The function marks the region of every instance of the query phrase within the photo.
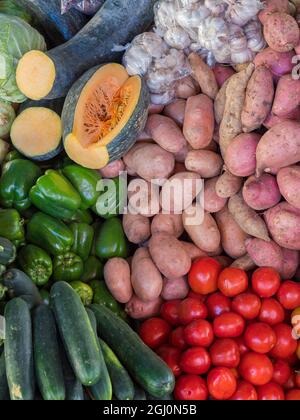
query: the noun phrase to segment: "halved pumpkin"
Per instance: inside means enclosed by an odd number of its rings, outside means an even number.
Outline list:
[[[62,115],[64,147],[70,158],[77,163],[85,167],[93,169],[100,169],[112,161],[119,159],[133,146],[139,133],[144,129],[147,118],[149,103],[149,93],[143,80],[138,76],[129,77],[124,67],[118,64],[114,63],[91,69],[80,78],[72,87],[66,99]]]

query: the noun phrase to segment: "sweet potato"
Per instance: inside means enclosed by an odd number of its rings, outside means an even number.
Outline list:
[[[148,218],[140,214],[136,215],[128,213],[123,215],[123,228],[126,235],[129,241],[135,244],[139,244],[145,242],[149,238],[151,233],[150,230],[150,222]]]
[[[265,120],[271,110],[274,96],[274,90],[273,77],[271,72],[266,66],[259,66],[254,71],[249,81],[246,91],[245,101],[241,116],[243,130],[246,134],[259,128]]]
[[[225,155],[227,149],[231,141],[242,132],[242,128],[241,115],[245,100],[246,88],[254,70],[254,64],[250,63],[247,68],[238,73],[233,75],[230,79],[226,91],[226,100],[224,114],[220,126],[220,145],[222,154]]]
[[[216,192],[219,197],[224,198],[229,198],[233,196],[240,191],[243,182],[243,178],[235,176],[228,171],[225,171],[219,178],[216,184]]]
[[[233,262],[233,259],[229,257],[224,255],[219,255],[221,256],[217,256],[213,258],[220,263],[223,269],[230,267]]]
[[[256,267],[256,265],[248,254],[245,254],[245,255],[235,260],[231,265],[231,267],[239,268],[246,271],[250,271],[255,269]]]
[[[101,174],[103,178],[114,178],[119,176],[119,173],[125,170],[125,166],[122,160],[117,160],[115,161],[110,163],[105,167],[100,170],[100,174]]]
[[[147,134],[145,130],[141,132],[138,136],[136,140],[138,142],[148,142],[146,143],[152,142],[152,143],[154,142],[150,137],[148,133]]]
[[[177,81],[175,88],[176,93],[176,97],[182,99],[186,99],[192,96],[194,96],[200,93],[200,89],[199,84],[190,76],[188,76],[184,78]]]
[[[283,256],[281,247],[276,243],[272,241],[267,242],[260,239],[255,238],[251,238],[246,241],[246,246],[247,252],[250,257],[258,267],[271,267],[280,272],[282,271],[283,267]]]
[[[283,202],[268,210],[265,214],[265,220],[271,235],[276,243],[282,247],[292,250],[300,250],[300,210],[292,206],[288,202]]]
[[[165,233],[178,238],[183,234],[184,230],[182,218],[182,214],[161,214],[156,215],[153,219],[151,226],[151,234],[153,235],[157,233]]]
[[[230,78],[226,80],[226,81],[222,86],[219,91],[214,102],[214,110],[215,118],[217,125],[221,125],[220,124],[223,118],[225,109],[226,101],[226,92],[228,84],[229,84]]]
[[[186,139],[191,146],[195,149],[202,149],[208,146],[213,139],[214,127],[214,116],[213,103],[211,99],[205,95],[202,94],[188,98],[186,106],[184,122],[183,129],[183,133]]]
[[[189,271],[191,267],[191,259],[185,250],[180,241],[173,236],[163,233],[153,234],[149,242],[149,250],[152,258],[154,262],[162,274],[169,279],[174,279],[186,275]]]
[[[130,267],[128,263],[125,259],[121,258],[113,258],[108,260],[104,267],[104,277],[106,285],[112,295],[117,301],[121,303],[125,303],[129,302],[133,295],[133,291],[131,283],[130,272]]]
[[[196,246],[205,252],[210,253],[214,253],[218,251],[220,247],[221,243],[221,237],[220,232],[216,223],[214,219],[211,214],[205,212],[203,217],[203,221],[200,217],[197,224],[195,223],[190,223],[191,218],[195,217],[195,205],[194,205],[184,211],[183,216],[183,221],[185,229],[191,239]]]
[[[271,111],[269,114],[263,124],[265,128],[269,129],[276,125],[281,123],[287,120],[292,120],[299,121],[300,119],[300,108],[298,107],[284,117],[280,117],[276,115],[274,115]]]
[[[273,105],[272,109],[272,113],[280,117],[285,117],[296,110],[300,104],[300,80],[296,80],[290,75],[283,75],[279,80],[277,87]]]
[[[159,189],[156,185],[141,179],[133,179],[128,185],[128,211],[133,214],[137,214],[142,215],[146,217],[151,217],[159,213],[160,209],[159,193]]]
[[[200,175],[194,172],[181,172],[172,176],[163,186],[161,192],[160,198],[160,202],[162,209],[166,212],[180,213],[186,208],[191,205],[194,200],[202,190],[203,186],[203,182],[201,179]]]
[[[193,72],[193,76],[197,82],[198,82],[202,92],[203,93],[208,96],[212,99],[216,99],[215,98],[218,92],[218,86],[215,75],[213,71],[204,61],[197,53],[194,52],[189,55],[188,59]]]
[[[295,165],[290,167],[284,168],[279,171],[277,176],[277,180],[280,192],[287,202],[296,208],[300,209],[300,167]]]
[[[288,13],[289,7],[289,1],[287,0],[266,0],[264,9],[259,12],[258,17],[262,24],[264,25],[267,19],[272,13],[277,12]]]
[[[181,243],[184,248],[192,260],[192,261],[196,259],[208,256],[208,254],[199,248],[194,244],[190,242],[182,241],[181,242]]]
[[[151,104],[150,105],[148,111],[148,112],[150,115],[155,114],[161,114],[163,112],[164,106],[165,105]]]
[[[255,173],[256,167],[256,152],[261,136],[256,133],[243,133],[232,139],[226,150],[225,157],[225,164],[227,168],[232,174],[237,176],[244,177],[249,176]]]
[[[287,120],[271,128],[268,132],[264,134],[259,143],[256,152],[257,166],[256,171],[256,175],[259,176],[264,172],[269,172],[275,174],[277,174],[280,169],[297,163],[300,159],[300,123],[295,121]]]
[[[185,111],[186,105],[186,101],[183,99],[178,99],[168,105],[165,106],[164,111],[164,115],[174,120],[178,126],[182,127],[184,122]]]
[[[274,50],[280,52],[284,52],[291,51],[299,44],[300,34],[299,28],[297,22],[293,17],[286,13],[275,12],[268,16],[264,24],[263,30],[265,39],[268,45]]]
[[[172,279],[166,279],[165,277],[163,284],[163,288],[161,296],[165,301],[172,300],[183,299],[188,295],[189,291],[189,286],[186,277],[178,277],[180,278]]]
[[[213,71],[219,88],[221,88],[228,79],[235,73],[234,69],[230,66],[226,66],[218,63],[214,66]]]
[[[252,209],[246,204],[242,196],[241,192],[234,196],[229,199],[228,208],[233,217],[243,231],[252,236],[266,241],[270,241],[267,227],[262,218]]]
[[[187,170],[198,173],[202,178],[211,178],[216,176],[220,174],[223,166],[223,160],[219,154],[212,151],[206,150],[192,150],[188,152],[185,161],[185,165]]]
[[[245,242],[248,236],[240,227],[236,222],[233,217],[229,211],[226,205],[222,210],[215,214],[215,218],[221,235],[221,240],[224,251],[231,257],[235,259],[241,257],[246,254]]]
[[[276,179],[275,177],[269,174],[264,174],[257,178],[254,176],[249,177],[244,184],[243,189],[243,197],[248,206],[256,210],[265,210],[270,208],[278,204],[281,200],[281,196]]]
[[[158,269],[154,263],[147,248],[139,248],[134,254],[131,266],[132,267],[131,280],[132,286],[137,297],[145,302],[150,302],[156,299],[160,296],[162,290],[163,284],[163,280],[161,275]]]
[[[139,176],[150,182],[150,180],[157,179],[161,186],[173,171],[175,163],[175,159],[173,155],[156,144],[138,144],[124,156],[124,162],[128,168],[135,171]]]
[[[161,147],[167,151],[171,153],[176,153],[180,151],[186,143],[186,141],[180,129],[175,122],[175,121],[168,117],[161,115],[156,114],[149,116],[145,129],[145,130],[156,143]]]
[[[204,188],[204,208],[206,212],[210,213],[214,213],[218,212],[224,208],[226,204],[228,199],[219,197],[216,192],[216,184],[218,180],[218,177],[214,177],[205,181]]]
[[[135,295],[134,295],[130,301],[126,305],[125,310],[129,316],[133,319],[142,320],[153,317],[159,314],[163,301],[161,297],[158,298],[150,302],[144,302]]]
[[[298,267],[300,263],[300,258],[299,251],[290,250],[283,248],[282,247],[283,259],[283,268],[281,272],[281,275],[283,279],[292,279],[295,275],[297,271]]]
[[[278,52],[273,50],[272,48],[268,47],[262,51],[257,54],[254,60],[254,63],[256,67],[264,65],[271,70],[272,74],[279,77],[283,75],[291,73],[293,68],[295,64],[293,64],[292,60],[294,55],[294,51],[284,52]]]

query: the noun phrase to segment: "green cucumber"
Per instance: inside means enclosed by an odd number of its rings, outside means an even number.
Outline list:
[[[135,390],[134,401],[148,400],[147,399],[146,394],[144,390],[142,388],[135,384]]]
[[[129,325],[108,309],[101,305],[93,304],[91,307],[95,314],[97,322],[98,330],[101,331],[101,336],[109,346],[113,349],[120,361],[125,367],[137,383],[144,389],[152,395],[158,398],[168,395],[173,392],[175,381],[174,375],[170,369],[150,348],[146,346],[137,334],[131,329]]]
[[[102,375],[98,383],[89,388],[89,392],[94,400],[107,401],[112,399],[112,385],[108,370],[104,360],[103,353],[102,353],[100,341],[99,341],[99,348],[100,356],[102,359]],[[97,336],[97,323],[96,318],[92,310],[88,308],[86,310],[95,333]]]
[[[60,343],[61,356],[62,360],[63,369],[65,384],[66,396],[66,400],[69,401],[71,400],[82,401],[84,400],[84,394],[83,387],[81,383],[76,377],[67,359],[66,353],[62,345],[62,343]]]
[[[70,285],[64,282],[56,282],[53,286],[50,293],[51,302],[54,312],[56,320],[67,354],[69,360],[76,376],[80,380],[83,385],[90,386],[98,382],[101,376],[101,360],[97,338],[95,334],[86,311],[78,295]]]
[[[4,352],[3,352],[0,357],[0,400],[8,400],[9,398],[9,392],[6,374],[5,359],[5,357]]]
[[[128,373],[119,360],[115,354],[111,349],[104,341],[100,339],[101,348],[103,353],[105,362],[111,379],[113,388],[113,392],[115,396],[118,400],[133,400],[135,392],[134,385]]]
[[[48,306],[41,304],[36,310],[34,314],[34,353],[35,371],[39,389],[44,400],[65,400],[65,389],[63,373],[58,341],[57,331],[54,317],[51,310]]]
[[[29,308],[25,301],[20,298],[16,298],[7,303],[5,308],[6,330],[6,337],[4,347],[7,378],[11,400],[33,400],[35,395],[33,358],[32,335],[32,329],[31,318]]]

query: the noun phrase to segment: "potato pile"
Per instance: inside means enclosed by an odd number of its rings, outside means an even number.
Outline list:
[[[193,71],[193,78],[182,79],[177,89],[177,99],[165,107],[155,106],[150,107],[147,125],[136,144],[121,161],[115,162],[102,171],[105,176],[116,176],[120,169],[126,169],[131,177],[129,187],[141,178],[150,183],[154,179],[158,180],[161,192],[160,200],[148,193],[147,204],[138,215],[130,214],[123,216],[123,226],[129,241],[139,246],[131,261],[116,259],[110,260],[105,267],[105,279],[108,287],[118,301],[126,304],[128,314],[138,319],[154,315],[163,300],[184,298],[189,293],[186,277],[193,259],[206,255],[219,257],[223,264],[250,270],[258,266],[269,266],[278,270],[284,279],[294,278],[299,265],[300,230],[300,81],[292,75],[294,51],[300,52],[300,34],[297,21],[282,9],[289,2],[279,1],[269,1],[260,16],[269,46],[258,54],[253,62],[235,70],[231,67],[218,65],[213,69],[209,68],[199,55],[192,53],[188,58]],[[202,223],[190,225],[186,222],[194,205],[187,208],[174,196],[170,203],[171,213],[163,215],[164,205],[162,199],[165,179],[175,179],[182,181],[186,179],[204,179],[204,219]],[[190,190],[183,193],[193,200],[199,191]],[[182,214],[172,214],[177,208],[181,206]]]

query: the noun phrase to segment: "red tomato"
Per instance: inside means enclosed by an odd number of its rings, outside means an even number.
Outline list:
[[[183,353],[180,360],[180,367],[185,373],[201,375],[207,373],[210,368],[211,364],[211,360],[209,354],[205,348],[201,347],[194,347],[187,350]]]
[[[209,347],[212,343],[214,339],[213,329],[211,324],[208,321],[199,319],[201,320],[196,320],[192,322],[192,323],[185,327],[184,332],[184,338],[187,344],[191,346]]]
[[[204,303],[206,300],[207,296],[205,295],[198,294],[192,291],[190,291],[187,297],[197,299]]]
[[[237,381],[233,373],[230,369],[223,367],[219,367],[211,370],[208,375],[207,380],[208,387],[209,393],[215,400],[228,400],[233,396],[236,391],[237,387]]]
[[[297,341],[293,338],[292,333],[292,327],[286,324],[279,324],[273,327],[277,338],[277,341],[275,346],[270,353],[271,356],[277,359],[285,359],[292,355],[296,352],[297,346]]]
[[[180,364],[181,352],[180,350],[174,347],[172,347],[168,345],[164,345],[157,349],[157,353],[161,359],[165,361],[165,362],[169,367],[172,371],[175,377],[176,377],[180,376],[182,372],[181,371]]]
[[[237,313],[244,317],[247,320],[252,320],[256,318],[259,314],[261,306],[261,302],[258,296],[252,293],[244,293],[235,297],[232,302],[232,310]]]
[[[207,297],[206,304],[208,311],[209,317],[212,319],[224,313],[232,311],[231,310],[231,300],[219,292],[217,292]]]
[[[208,400],[208,391],[206,383],[204,379],[196,375],[183,375],[177,379],[174,394],[175,400],[180,400],[184,401],[193,400]]]
[[[154,349],[160,346],[166,342],[168,338],[171,331],[171,328],[167,322],[163,319],[159,318],[152,318],[145,321],[141,326],[139,332],[141,338],[148,347]]]
[[[298,373],[296,373],[295,376],[295,383],[298,389],[299,388],[300,390],[300,372]]]
[[[173,300],[171,301],[165,302],[161,307],[160,314],[169,324],[174,325],[174,326],[179,325],[179,313],[178,315],[179,306],[181,302],[181,300]]]
[[[251,401],[257,400],[257,394],[256,390],[254,386],[248,382],[244,381],[238,381],[236,392],[234,394],[230,399],[230,400],[234,400]]]
[[[300,390],[298,389],[291,389],[293,390],[289,390],[286,394],[286,400],[291,400],[295,401],[296,400],[300,400]]]
[[[210,354],[213,365],[223,367],[234,368],[238,367],[240,360],[240,355],[238,346],[236,342],[232,339],[217,339],[210,349]]]
[[[217,337],[222,338],[232,338],[239,337],[243,333],[245,326],[245,322],[243,318],[239,315],[232,312],[228,312],[230,313],[225,313],[219,316],[213,321],[213,325],[214,333]]]
[[[239,371],[244,380],[245,380],[256,386],[259,385],[264,385],[271,381],[273,374],[273,366],[271,361],[268,356],[252,352],[248,352],[241,358],[241,362],[239,367]]]
[[[217,289],[217,280],[222,268],[221,264],[213,258],[208,257],[204,257],[194,262],[189,273],[188,279],[191,289],[195,292],[199,294],[206,295],[215,292]]]
[[[272,298],[266,298],[268,299],[263,299],[262,302],[259,316],[259,320],[272,326],[283,322],[285,318],[285,314],[284,310],[282,306],[276,299]]]
[[[232,267],[228,267],[223,270],[220,274],[218,278],[218,288],[225,296],[229,297],[233,297],[238,295],[242,293],[247,290],[248,286],[248,278],[247,274],[244,270],[237,268]]]
[[[297,357],[297,353],[294,353],[291,355],[284,359],[286,360],[285,361],[292,367],[294,367],[299,364],[299,358]]]
[[[255,293],[262,298],[266,298],[271,297],[276,294],[280,286],[281,280],[280,275],[274,269],[266,267],[267,268],[260,268],[256,270],[253,274],[252,279],[252,287]]]
[[[282,387],[276,383],[272,382],[268,382],[270,383],[260,386],[257,387],[258,400],[269,401],[279,400],[280,401],[285,400],[285,397],[284,392]]]
[[[239,350],[240,356],[242,356],[246,353],[250,351],[248,347],[246,346],[245,342],[244,337],[240,336],[241,337],[235,338],[235,342],[237,343]]]
[[[190,298],[186,298],[180,303],[179,308],[179,320],[182,325],[186,325],[197,319],[203,319],[207,318],[208,314],[207,308],[206,308],[205,304],[200,301],[196,299]]]
[[[262,323],[253,323],[247,327],[245,333],[244,337],[246,345],[253,351],[259,353],[264,354],[269,353],[273,349],[275,345],[277,340],[276,335],[274,331],[268,324]]]
[[[272,381],[282,386],[286,384],[288,381],[292,373],[292,371],[289,365],[286,361],[282,360],[276,360],[273,365],[274,370],[273,375]]]
[[[188,347],[186,341],[185,343],[184,334],[184,327],[179,327],[177,328],[171,332],[169,341],[171,345],[181,350],[183,350],[187,348]]]
[[[284,308],[288,310],[293,310],[300,306],[300,284],[292,281],[286,281],[281,284],[281,285],[277,294],[277,297],[279,301]]]
[[[293,373],[292,373],[289,378],[288,380],[284,385],[284,389],[286,390],[290,390],[295,388],[296,386],[295,378],[295,374]]]

